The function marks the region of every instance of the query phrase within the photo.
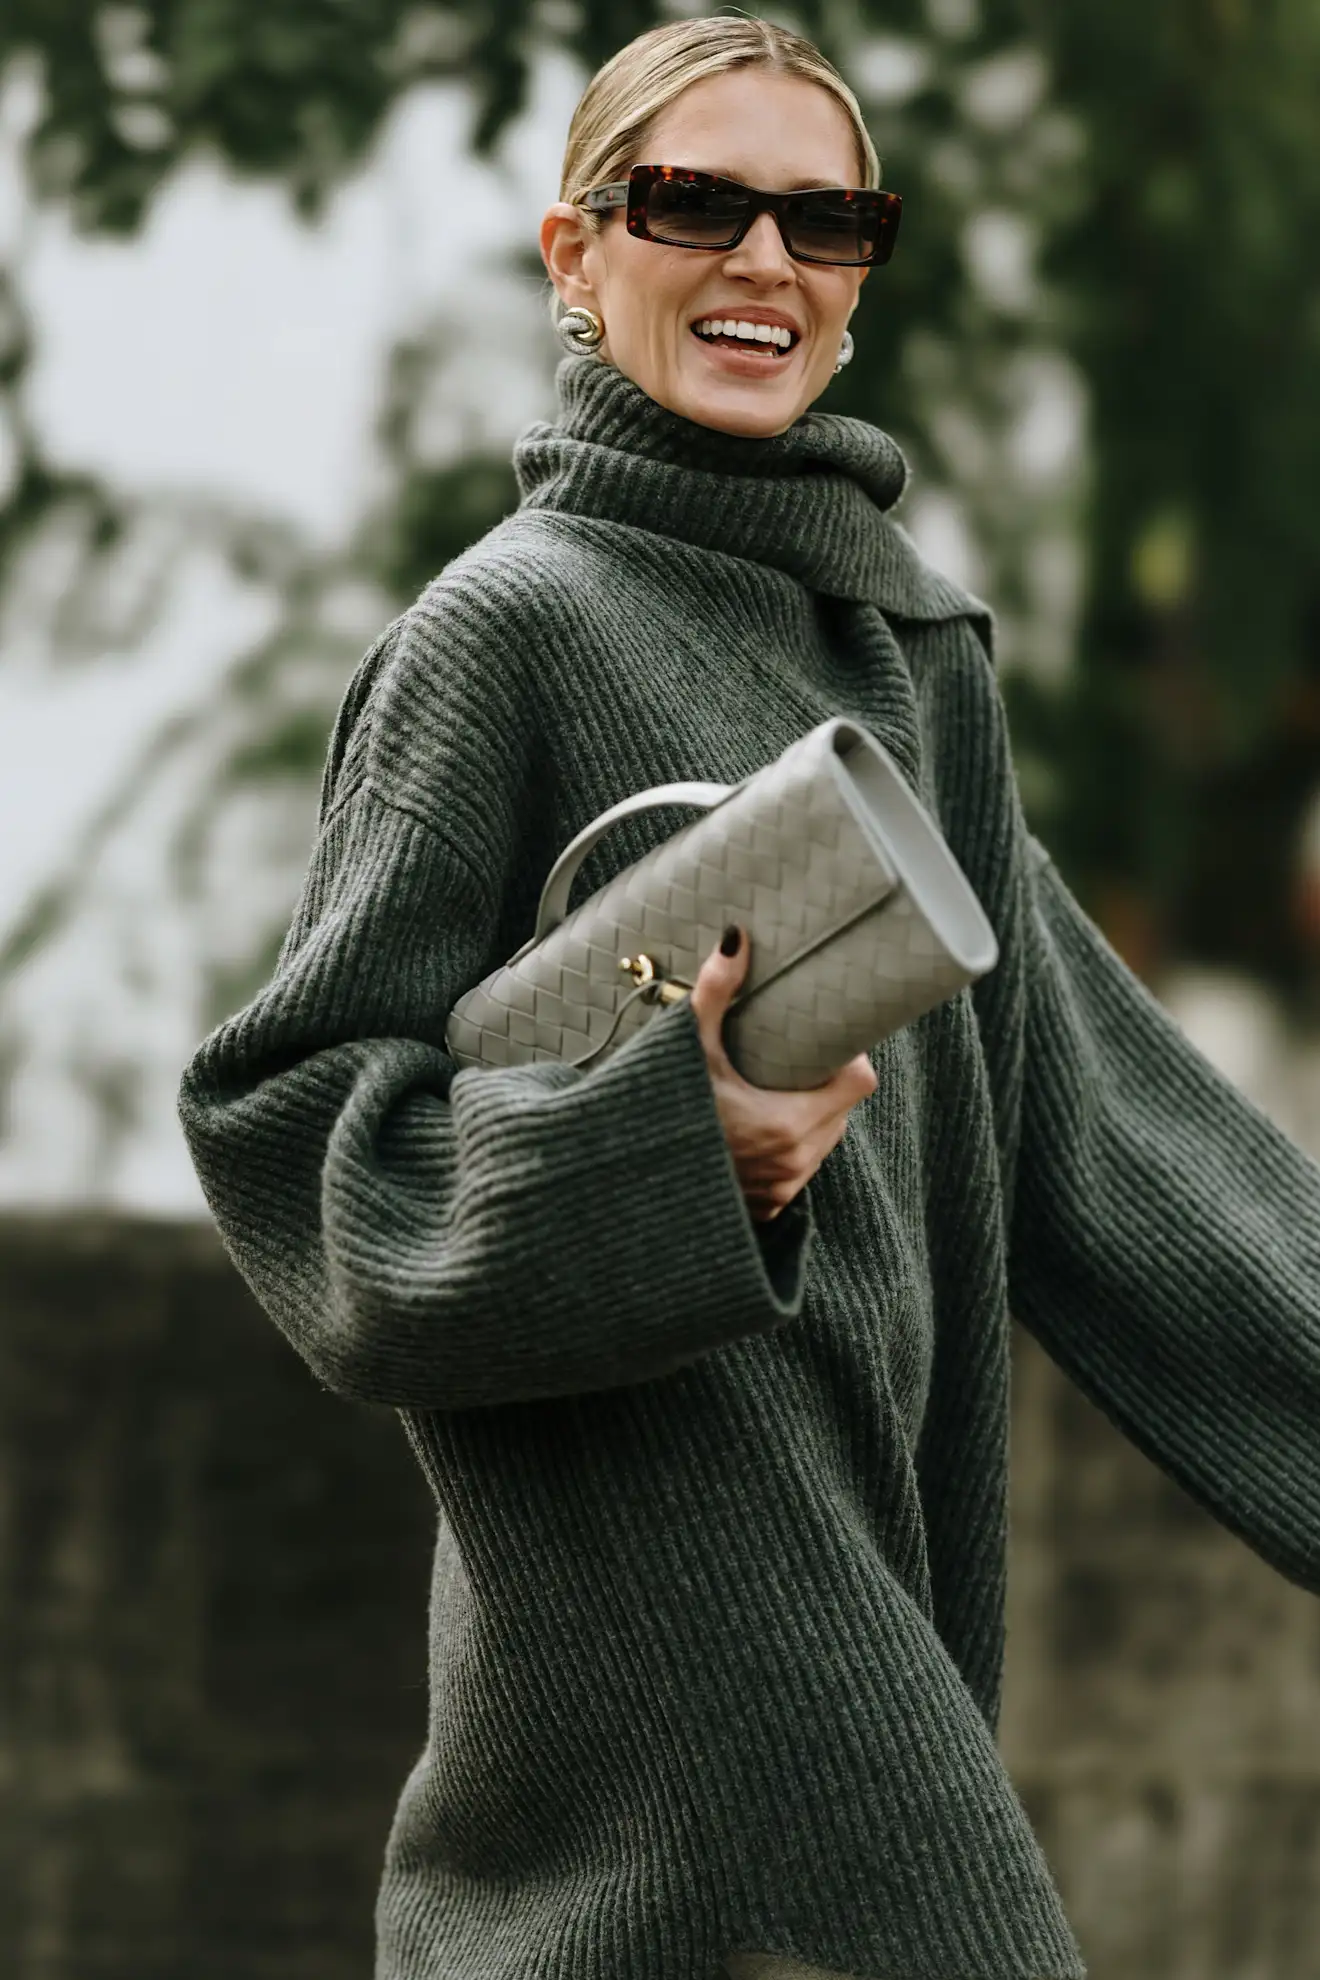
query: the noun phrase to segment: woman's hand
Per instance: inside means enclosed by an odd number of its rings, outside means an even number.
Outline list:
[[[743,929],[732,926],[703,964],[690,994],[706,1056],[718,1111],[743,1192],[755,1221],[766,1222],[778,1215],[806,1184],[845,1134],[850,1107],[874,1092],[878,1083],[867,1054],[860,1054],[837,1071],[823,1087],[789,1091],[760,1088],[744,1080],[731,1063],[722,1043],[722,1023],[731,1000],[745,978],[751,951]],[[726,955],[723,946],[736,938],[736,946]]]

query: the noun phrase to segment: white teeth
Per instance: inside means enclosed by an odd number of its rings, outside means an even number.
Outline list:
[[[786,350],[793,342],[792,333],[785,327],[762,323],[755,324],[748,320],[722,319],[704,319],[695,326],[700,333],[709,337],[722,335],[770,343]]]

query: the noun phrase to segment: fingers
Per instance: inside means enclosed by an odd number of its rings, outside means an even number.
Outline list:
[[[844,1067],[844,1072],[853,1075],[860,1098],[868,1097],[878,1089],[878,1077],[868,1054],[862,1053]]]
[[[875,1092],[879,1081],[868,1057],[863,1052],[840,1068],[825,1087],[812,1090],[830,1098],[830,1112],[839,1106],[850,1107]]]
[[[820,1130],[831,1131],[833,1122],[840,1120],[839,1134],[834,1139],[841,1138],[848,1111],[877,1090],[878,1080],[867,1054],[860,1054],[837,1070],[826,1083],[818,1087],[804,1089],[796,1096],[802,1104],[802,1131]]]
[[[850,1109],[875,1091],[879,1081],[865,1052],[840,1067],[822,1087],[796,1090],[766,1090],[747,1082],[730,1060],[723,1043],[723,1023],[733,998],[745,979],[750,963],[750,943],[744,929],[733,923],[702,963],[689,995],[712,1076],[717,1109],[749,1211],[757,1222],[772,1222],[801,1193],[832,1149],[845,1137]]]
[[[783,1192],[776,1194],[744,1192],[753,1220],[757,1222],[769,1222],[780,1216],[804,1186],[804,1182],[789,1193]]]
[[[720,1060],[726,1076],[742,1081],[724,1049],[722,1030],[729,1004],[746,977],[750,962],[750,946],[744,928],[732,922],[703,962],[690,996],[708,1055]],[[839,1069],[823,1087],[804,1090],[804,1125],[814,1125],[841,1106],[848,1107],[874,1092],[879,1082],[867,1054],[862,1052]]]

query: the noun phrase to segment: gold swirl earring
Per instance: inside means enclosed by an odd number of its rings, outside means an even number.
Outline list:
[[[573,306],[562,313],[556,323],[556,331],[566,350],[572,355],[589,355],[594,353],[604,338],[605,328],[601,316],[582,306]]]

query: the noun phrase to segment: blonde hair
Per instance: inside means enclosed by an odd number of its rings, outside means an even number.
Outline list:
[[[758,16],[720,14],[663,24],[634,37],[596,72],[579,100],[570,123],[561,175],[560,200],[574,202],[593,186],[624,178],[647,146],[650,132],[663,111],[694,83],[742,67],[754,67],[802,77],[828,90],[845,111],[854,132],[861,184],[868,189],[880,186],[880,163],[855,94],[827,58],[807,38]],[[606,216],[580,208],[585,230],[598,234]],[[553,321],[560,315],[561,300],[551,286],[549,305]]]

